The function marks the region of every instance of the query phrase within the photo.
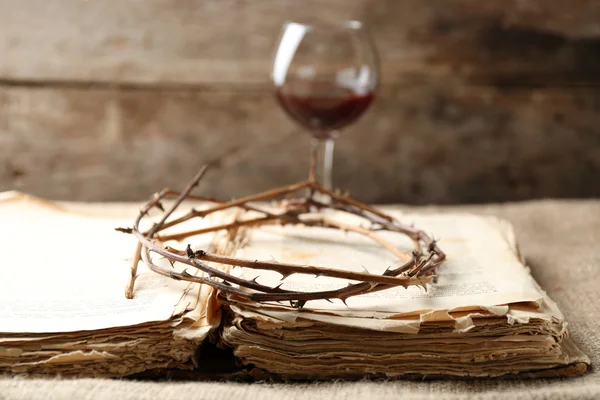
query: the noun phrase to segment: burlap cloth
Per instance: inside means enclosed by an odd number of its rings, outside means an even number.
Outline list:
[[[600,237],[600,200],[584,201],[538,201],[514,204],[434,208],[430,207],[425,210],[456,210],[498,215],[513,222],[524,254],[535,278],[558,304],[569,323],[570,334],[574,341],[592,360],[592,371],[581,378],[506,381],[508,380],[359,382],[351,383],[337,382],[321,384],[242,384],[222,382],[148,382],[120,380],[86,379],[80,380],[0,378],[0,399],[108,399],[112,400],[139,399],[235,399],[248,398],[258,400],[269,398],[311,400],[336,398],[349,399],[366,398],[373,399],[386,398],[437,399],[600,399],[600,372],[593,367],[600,365]],[[121,214],[124,210],[136,210],[130,205],[102,206],[103,212]]]

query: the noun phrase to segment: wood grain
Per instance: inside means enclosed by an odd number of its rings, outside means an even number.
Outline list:
[[[325,1],[243,0],[181,0],[175,4],[162,0],[114,0],[96,1],[74,0],[0,0],[0,79],[5,81],[46,82],[91,82],[111,84],[174,85],[262,85],[267,84],[271,54],[282,22],[291,18],[305,20],[319,19],[333,21],[343,18],[366,19],[381,53],[384,83],[413,82],[416,76],[447,75],[454,79],[475,79],[477,84],[490,83],[497,76],[519,80],[538,76],[542,82],[571,83],[582,70],[593,71],[593,81],[597,82],[600,23],[600,4],[592,0],[487,0],[329,0]]]
[[[0,0],[0,191],[15,188],[50,198],[76,200],[138,200],[165,186],[183,185],[203,162],[217,159],[220,165],[206,179],[206,193],[229,198],[303,179],[307,168],[308,138],[285,117],[274,103],[268,79],[271,52],[282,21],[291,19],[335,21],[345,17],[367,20],[382,57],[383,84],[373,109],[355,126],[347,130],[337,144],[334,183],[368,202],[448,203],[517,200],[535,197],[600,197],[597,175],[600,171],[600,56],[600,3],[593,0],[302,0],[182,0],[175,3],[162,0],[95,1],[75,0]]]
[[[234,197],[304,179],[308,166],[308,137],[292,124],[275,105],[271,92],[253,91],[242,92],[165,90],[98,90],[39,88],[4,88],[0,95],[0,190],[17,189],[57,199],[86,200],[138,200],[166,186],[180,187],[207,161],[218,160],[218,166],[204,180],[203,189],[207,195]],[[536,197],[599,196],[600,148],[598,97],[595,91],[581,90],[566,97],[561,90],[509,91],[475,88],[458,91],[451,87],[422,90],[422,85],[397,89],[385,89],[372,110],[339,139],[335,157],[334,180],[337,186],[348,189],[361,200],[370,202],[447,203],[516,200]]]

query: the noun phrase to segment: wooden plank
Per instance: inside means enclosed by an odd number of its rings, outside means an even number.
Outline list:
[[[234,197],[303,179],[308,166],[308,137],[290,122],[276,106],[270,91],[168,90],[81,89],[0,87],[0,190],[18,189],[49,198],[75,200],[139,200],[166,186],[181,187],[205,161],[219,159],[221,165],[210,173],[202,187],[206,194],[222,197]],[[564,90],[498,90],[487,88],[463,88],[419,83],[412,86],[384,87],[373,109],[355,126],[343,133],[336,146],[334,178],[336,184],[368,202],[445,203],[517,200],[535,197],[599,197],[600,150],[598,93],[591,89]]]
[[[180,1],[176,4],[161,0],[130,1],[34,0],[23,3],[17,0],[1,0],[0,5],[0,26],[2,30],[0,41],[0,75],[8,79],[41,81],[50,80],[117,82],[165,82],[186,83],[239,82],[246,83],[265,82],[268,75],[268,62],[273,44],[281,25],[286,19],[288,7],[285,1],[273,0],[247,1],[230,0]],[[337,14],[341,9],[342,1],[337,1]]]
[[[593,0],[486,0],[354,0],[303,1],[261,0],[182,0],[175,3],[159,0],[113,0],[95,1],[73,0],[0,0],[0,80],[22,82],[96,82],[112,84],[173,85],[263,85],[268,81],[270,56],[281,24],[285,19],[318,17],[322,19],[359,18],[368,21],[381,53],[384,81],[389,84],[412,82],[421,76],[444,75],[480,85],[522,84],[568,85],[598,83],[600,39],[600,3]]]

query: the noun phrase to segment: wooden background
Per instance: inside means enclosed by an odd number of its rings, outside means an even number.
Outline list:
[[[282,21],[291,18],[359,18],[367,21],[382,57],[383,82],[374,107],[337,142],[333,182],[364,201],[384,203],[452,203],[518,200],[543,197],[600,197],[600,3],[596,0],[309,0],[177,0],[0,0],[0,190],[16,189],[55,199],[84,200],[140,200],[165,186],[181,187],[205,161],[218,161],[202,188],[207,194],[231,198],[305,178],[307,168],[309,139],[277,108],[268,80],[271,52]]]

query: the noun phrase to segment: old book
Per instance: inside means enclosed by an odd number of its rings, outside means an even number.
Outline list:
[[[396,288],[349,298],[345,304],[338,300],[309,302],[300,310],[281,303],[257,304],[232,295],[219,295],[229,311],[220,337],[224,345],[234,347],[234,354],[244,363],[287,378],[314,379],[414,376],[449,376],[494,377],[563,367],[580,363],[584,370],[589,361],[568,338],[565,319],[556,305],[535,282],[521,259],[512,227],[506,222],[494,218],[469,215],[403,215],[397,212],[392,215],[403,221],[409,221],[440,238],[440,245],[448,255],[448,259],[439,270],[436,283],[428,287]],[[244,231],[246,246],[237,251],[238,258],[267,259],[318,266],[330,266],[379,274],[394,263],[394,257],[364,236],[331,229],[293,226],[273,226]],[[293,290],[323,290],[336,289],[345,284],[333,278],[292,275],[284,280],[282,288]],[[256,281],[273,287],[281,282],[279,273],[265,272]],[[408,239],[404,242],[389,232],[389,239],[409,253],[412,245]],[[351,224],[354,217],[339,213],[326,216]],[[257,275],[255,270],[238,269],[238,273],[250,279]]]
[[[122,221],[91,217],[70,212],[52,203],[10,191],[0,196],[0,241],[1,245],[0,284],[0,372],[36,374],[52,374],[90,376],[123,376],[154,368],[192,368],[191,358],[200,343],[219,322],[218,317],[207,313],[210,288],[165,279],[141,267],[135,299],[127,300],[123,295],[135,240],[114,230]]]
[[[436,235],[449,257],[439,270],[436,283],[424,287],[396,288],[338,301],[309,301],[301,310],[279,302],[258,304],[214,291],[210,287],[174,281],[140,267],[134,300],[123,298],[136,240],[113,229],[132,221],[92,217],[19,193],[5,193],[0,199],[2,262],[0,266],[0,372],[86,376],[125,376],[153,369],[195,370],[194,355],[202,342],[215,341],[237,357],[237,371],[263,370],[263,376],[287,379],[320,379],[364,377],[443,376],[491,377],[550,371],[584,372],[590,360],[570,342],[563,315],[530,275],[519,254],[516,239],[508,222],[471,215],[395,215]],[[270,226],[239,231],[233,240],[222,235],[193,237],[193,247],[250,259],[264,259],[380,273],[397,261],[361,236],[320,228]],[[284,288],[311,290],[338,287],[347,283],[331,278],[292,275],[283,282]],[[281,283],[281,276],[273,272],[227,268],[231,272],[274,286]],[[411,242],[389,237],[402,250],[410,251]],[[327,217],[353,222],[349,217],[331,213]],[[216,220],[209,218],[194,224],[214,224]],[[204,367],[202,377],[211,377],[211,369]]]

